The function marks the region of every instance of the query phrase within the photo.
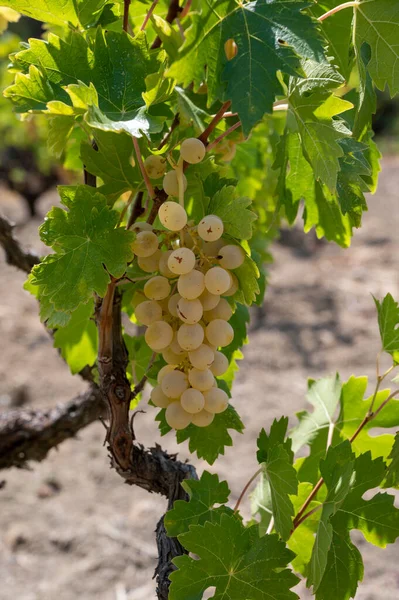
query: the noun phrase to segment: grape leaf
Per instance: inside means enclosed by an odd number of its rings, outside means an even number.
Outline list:
[[[234,332],[234,337],[232,343],[220,350],[223,352],[230,362],[234,353],[248,343],[247,334],[247,329],[250,319],[248,308],[241,304],[237,304],[235,311],[229,322],[233,328]]]
[[[292,562],[293,569],[305,576],[309,562],[310,562],[317,529],[321,514],[321,510],[315,510],[315,512],[307,517],[292,533],[287,543],[288,547],[297,555]],[[297,495],[291,497],[294,508],[295,514],[297,514],[309,496],[312,491],[314,486],[307,482],[301,482],[298,486],[298,491]],[[313,500],[308,507],[309,512],[321,506],[321,500]],[[319,495],[325,490],[322,489]]]
[[[396,433],[395,440],[390,454],[387,458],[391,460],[386,475],[386,479],[383,487],[387,488],[390,487],[399,488],[399,433]]]
[[[72,196],[67,198],[65,194],[62,200],[68,211],[55,207],[48,213],[46,220],[40,229],[41,240],[47,245],[53,247],[55,253],[45,257],[41,263],[32,269],[32,283],[42,286],[44,296],[48,296],[55,309],[67,312],[75,310],[79,305],[88,301],[94,292],[103,297],[111,276],[118,277],[122,276],[129,261],[134,257],[131,246],[135,234],[116,227],[119,216],[117,212],[109,209],[105,197],[89,186],[78,186],[73,189]]]
[[[41,321],[51,328],[65,327],[71,319],[71,313],[63,311],[56,310],[49,297],[43,294],[43,286],[35,285],[32,282],[33,275],[30,273],[23,287],[39,301],[40,307],[39,315]]]
[[[297,414],[299,421],[298,425],[290,431],[290,437],[292,440],[292,448],[295,453],[305,445],[310,444],[316,436],[319,431],[326,429],[333,425],[333,418],[338,406],[342,387],[338,373],[334,376],[326,377],[316,381],[311,380],[308,384],[308,391],[306,399],[314,408],[313,412],[303,411]]]
[[[23,113],[32,109],[37,110],[45,110],[47,102],[54,100],[55,94],[52,86],[45,76],[43,76],[39,69],[32,65],[28,68],[28,74],[16,73],[15,78],[15,83],[4,90],[3,95],[11,100],[14,104],[16,111]]]
[[[220,454],[224,455],[224,448],[234,445],[228,430],[232,429],[242,434],[244,427],[239,416],[233,407],[230,404],[227,409],[222,413],[216,414],[212,423],[204,429],[191,424],[184,430],[177,431],[177,442],[180,443],[188,439],[189,449],[191,453],[196,453],[198,458],[202,458],[212,465]]]
[[[36,0],[32,2],[29,0],[2,0],[3,6],[8,6],[21,13],[36,20],[42,21],[56,25],[67,26],[75,28],[80,26],[85,27],[91,27],[95,25],[101,16],[103,9],[109,0]]]
[[[246,208],[251,205],[251,199],[244,197],[237,198],[235,187],[231,186],[224,187],[215,194],[208,205],[208,214],[213,214],[218,216],[223,220],[224,228],[224,233],[231,236],[236,239],[241,240],[249,240],[252,236],[252,224],[257,218],[256,214]]]
[[[60,349],[62,356],[69,366],[72,374],[78,373],[87,365],[92,366],[95,362],[97,354],[97,331],[96,326],[93,320],[94,308],[94,303],[92,299],[86,304],[82,304],[72,313],[71,318],[66,326],[57,329],[54,334],[54,346]]]
[[[289,589],[297,584],[298,578],[289,570],[285,568],[293,557],[293,553],[275,535],[259,538],[256,525],[247,529],[235,515],[222,514],[219,524],[209,522],[202,526],[198,525],[191,526],[189,531],[179,536],[179,540],[188,551],[197,555],[197,560],[186,555],[175,558],[174,562],[178,570],[171,573],[170,600],[200,599],[208,588],[215,586],[214,598],[257,600],[269,600],[274,597],[283,600],[293,600],[299,597]]]
[[[124,191],[136,189],[141,179],[139,170],[137,166],[132,166],[131,158],[133,153],[133,143],[131,137],[124,133],[104,132],[96,129],[94,136],[97,146],[97,151],[86,140],[81,146],[81,158],[88,172],[99,177],[103,180],[104,184],[98,188],[99,192],[114,199],[120,196]]]
[[[323,505],[322,512],[318,526],[310,564],[307,585],[313,585],[314,592],[316,592],[322,580],[327,564],[328,553],[332,542],[333,534],[333,527],[331,523],[331,518],[337,511],[344,501],[350,490],[353,483],[354,463],[353,456],[349,442],[347,440],[338,446],[329,448],[325,460],[320,461],[320,470],[328,490],[326,499]]]
[[[71,33],[67,42],[50,33],[47,41],[31,39],[29,47],[13,55],[14,67],[26,71],[32,64],[45,76],[53,91],[54,99],[70,104],[71,100],[65,88],[72,84],[93,85],[98,95],[98,107],[91,103],[84,118],[90,126],[107,131],[124,131],[139,138],[144,133],[162,130],[163,123],[157,118],[148,116],[143,95],[146,91],[145,77],[159,69],[159,55],[150,52],[144,34],[138,34],[134,39],[124,32],[103,31],[99,28],[92,46],[89,46],[83,36],[76,32]],[[17,84],[9,87],[5,92],[17,105],[17,109],[21,110],[18,106],[22,84],[29,76],[20,73]],[[38,109],[36,96],[28,97],[25,92],[26,100],[23,111],[27,111],[28,101],[31,101],[30,109]],[[97,68],[101,63],[101,69]]]
[[[216,100],[231,100],[233,110],[239,113],[245,136],[267,111],[271,113],[275,95],[283,93],[277,74],[277,70],[294,76],[302,73],[299,56],[320,61],[323,55],[322,47],[314,24],[310,18],[301,11],[308,6],[307,2],[284,0],[257,0],[243,4],[230,0],[218,0],[217,6],[210,2],[201,3],[201,12],[192,16],[192,25],[188,31],[186,41],[179,53],[180,57],[172,64],[168,74],[186,87],[192,82],[196,91],[205,79],[208,87],[208,106],[212,105]],[[224,46],[228,39],[234,39],[238,48],[237,56],[229,62],[226,57]]]
[[[199,481],[191,480],[183,481],[181,485],[190,497],[189,501],[179,500],[175,501],[172,509],[167,512],[164,519],[166,530],[169,537],[175,537],[189,530],[191,525],[202,525],[207,522],[220,522],[221,513],[231,514],[232,510],[225,506],[214,507],[218,504],[224,505],[228,500],[230,492],[226,481],[220,481],[217,475],[204,471]]]
[[[278,421],[274,420],[268,436],[263,428],[257,440],[258,449],[257,458],[263,468],[263,483],[268,489],[263,495],[270,495],[272,512],[274,519],[274,526],[277,532],[285,541],[289,538],[292,527],[292,518],[294,514],[294,508],[289,495],[297,495],[297,477],[295,469],[292,465],[293,459],[293,454],[291,450],[291,440],[284,441],[288,423],[288,418],[282,418]]]
[[[246,256],[244,263],[238,268],[233,271],[239,282],[239,288],[233,298],[238,303],[248,306],[255,302],[260,291],[258,280],[260,276],[259,270],[254,260],[250,257]]]
[[[383,350],[391,354],[395,362],[399,362],[399,304],[393,298],[391,294],[387,294],[381,302],[374,298],[378,314],[378,321]]]

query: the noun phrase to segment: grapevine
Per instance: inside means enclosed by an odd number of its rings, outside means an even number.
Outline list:
[[[191,455],[211,464],[233,447],[232,434],[245,431],[233,385],[248,339],[251,305],[261,306],[270,283],[267,266],[281,228],[303,222],[303,231],[348,249],[367,209],[367,194],[376,192],[381,154],[372,136],[377,89],[399,94],[398,54],[399,12],[392,0],[293,2],[289,0],[218,1],[80,0],[5,0],[0,10],[1,29],[19,20],[19,13],[45,23],[43,36],[20,43],[5,33],[3,56],[9,55],[9,70],[0,70],[5,102],[23,116],[18,126],[24,133],[39,116],[47,123],[48,152],[67,169],[69,181],[58,188],[61,204],[51,208],[39,230],[42,242],[51,250],[42,259],[23,250],[7,220],[0,218],[0,239],[8,263],[28,274],[24,288],[38,299],[41,319],[72,373],[87,381],[88,394],[46,414],[10,416],[0,433],[0,467],[24,467],[92,421],[102,418],[111,466],[125,482],[165,496],[168,510],[157,525],[158,560],[156,593],[159,600],[201,599],[205,595],[233,600],[295,600],[298,580],[303,578],[317,600],[348,600],[355,597],[363,575],[362,557],[350,534],[359,529],[369,543],[383,548],[399,538],[399,512],[389,491],[399,487],[399,419],[399,389],[382,386],[394,378],[399,362],[399,305],[390,293],[375,302],[381,345],[377,355],[374,392],[367,398],[368,378],[354,376],[344,383],[338,375],[309,380],[306,400],[313,408],[299,412],[297,421],[282,417],[269,423],[265,390],[256,390],[265,401],[265,414],[258,414],[260,434],[253,445],[258,465],[236,497],[231,497],[227,482],[163,451],[158,443],[146,450],[140,443],[140,411],[148,409],[160,434],[185,445]],[[252,517],[246,521],[242,503],[251,503]],[[390,365],[381,371],[382,354]]]

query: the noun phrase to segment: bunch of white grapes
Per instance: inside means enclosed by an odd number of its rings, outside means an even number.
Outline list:
[[[196,225],[189,221],[185,210],[177,201],[169,200],[161,205],[158,216],[166,231],[155,230],[147,223],[137,223],[134,228],[137,234],[133,246],[139,267],[152,275],[145,284],[143,291],[135,301],[135,314],[138,322],[146,326],[145,341],[153,351],[162,354],[166,364],[159,372],[157,386],[152,390],[151,400],[154,405],[166,409],[165,417],[169,426],[177,430],[185,428],[191,423],[199,427],[206,427],[213,421],[215,414],[223,412],[228,407],[228,396],[225,391],[219,388],[215,378],[224,374],[229,367],[227,358],[219,349],[228,346],[234,339],[234,330],[228,321],[232,315],[232,309],[226,298],[235,294],[238,288],[238,280],[232,271],[242,265],[245,259],[245,253],[241,246],[230,243],[223,239],[224,226],[222,221],[217,215],[207,215]],[[200,162],[205,154],[205,147],[199,140],[192,138],[184,141],[181,146],[181,156],[188,163]],[[164,176],[164,190],[171,196],[178,196],[178,186],[172,190],[165,183],[168,173]]]

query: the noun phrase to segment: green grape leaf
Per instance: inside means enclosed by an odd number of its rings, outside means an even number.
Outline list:
[[[127,351],[128,349],[129,360],[126,372],[133,391],[136,384],[140,382],[142,378],[146,375],[149,383],[154,386],[157,385],[156,374],[155,376],[150,367],[153,356],[153,352],[146,343],[143,335],[133,337],[125,333],[123,336]],[[139,394],[131,401],[130,410],[134,409],[139,403],[141,399],[141,394]],[[153,366],[157,365],[156,361]]]
[[[382,91],[387,85],[392,97],[399,92],[399,54],[397,42],[399,34],[399,16],[396,3],[389,0],[360,0],[355,7],[356,16],[354,38],[359,53],[364,42],[368,43],[371,49],[371,58],[368,66],[368,70],[376,86]]]
[[[204,191],[205,195],[209,198],[213,198],[214,195],[225,187],[231,186],[236,187],[238,183],[238,179],[220,177],[220,175],[218,172],[214,172],[207,176],[203,184]]]
[[[95,130],[94,136],[97,146],[97,151],[86,141],[81,144],[81,158],[88,172],[101,178],[104,184],[98,188],[99,192],[114,199],[120,196],[124,191],[136,189],[142,178],[139,170],[137,166],[132,166],[131,158],[133,153],[133,143],[131,137],[124,133],[103,132],[99,130]]]
[[[377,99],[372,79],[367,68],[371,57],[371,50],[368,43],[363,43],[358,58],[359,83],[359,87],[358,91],[359,95],[358,104],[353,129],[353,135],[358,139],[362,139],[372,127],[372,115],[376,113],[377,107]]]
[[[55,309],[67,312],[76,310],[79,305],[88,301],[94,292],[103,297],[111,276],[120,277],[125,272],[128,262],[134,258],[131,244],[134,239],[134,234],[123,229],[116,227],[119,217],[118,213],[109,209],[105,197],[89,186],[79,186],[72,189],[70,198],[65,194],[62,200],[68,211],[55,207],[49,212],[44,223],[40,229],[41,240],[56,252],[45,257],[41,263],[32,269],[32,283],[42,286],[44,296],[48,296]]]
[[[276,531],[285,541],[289,538],[292,527],[292,519],[294,515],[294,508],[289,495],[297,495],[297,473],[292,465],[293,459],[293,454],[291,450],[291,439],[284,441],[288,424],[288,418],[283,417],[279,421],[274,420],[268,436],[263,428],[257,440],[258,447],[257,456],[258,462],[263,466],[263,484],[268,488],[263,492],[264,497],[270,495],[271,507]]]
[[[331,519],[343,503],[350,490],[354,480],[354,463],[353,456],[349,442],[347,440],[338,446],[329,448],[325,459],[320,462],[320,470],[325,482],[327,489],[327,495],[323,505],[322,512],[318,526],[310,563],[307,584],[308,586],[313,585],[314,592],[316,592],[321,582],[327,566],[327,560],[333,536],[333,527],[331,523]]]
[[[2,4],[11,8],[31,18],[56,25],[67,26],[75,28],[80,26],[85,27],[89,27],[95,25],[101,16],[102,11],[109,0],[36,0],[32,2],[29,0],[2,0]]]
[[[187,555],[178,557],[173,560],[178,570],[171,573],[170,600],[201,599],[206,589],[216,587],[214,598],[223,598],[257,600],[270,600],[275,597],[281,600],[293,600],[299,596],[289,590],[298,583],[298,578],[286,567],[294,555],[276,535],[259,538],[256,525],[247,529],[235,515],[221,514],[220,523],[206,523],[202,526],[198,525],[191,526],[189,531],[179,536],[179,540],[188,552],[196,554],[198,558],[195,559]]]
[[[391,294],[387,294],[384,298],[382,302],[374,298],[377,309],[379,329],[382,343],[382,349],[392,355],[395,362],[399,362],[399,304],[393,298]]]
[[[342,385],[338,374],[334,376],[326,377],[316,381],[309,381],[308,387],[307,400],[314,408],[313,412],[303,411],[297,414],[299,421],[298,425],[290,431],[290,436],[292,440],[292,448],[295,453],[305,445],[310,444],[316,436],[320,430],[328,430],[331,425],[332,428],[334,421],[334,416],[337,410],[341,394]]]
[[[46,104],[54,99],[55,95],[54,89],[45,76],[43,76],[39,69],[32,65],[28,68],[28,74],[16,73],[15,78],[15,83],[4,90],[3,95],[12,101],[17,112],[24,113],[32,109],[37,110],[45,110]]]
[[[238,198],[235,187],[231,186],[226,186],[217,192],[211,200],[207,208],[208,214],[213,214],[218,216],[223,220],[224,228],[224,233],[238,240],[249,240],[252,236],[253,223],[257,218],[256,214],[247,209],[252,203],[249,198],[243,197]]]
[[[305,576],[306,574],[308,565],[311,559],[315,536],[320,518],[321,514],[321,510],[317,510],[321,505],[321,501],[317,500],[313,500],[308,507],[308,511],[315,511],[306,518],[292,533],[287,543],[288,547],[297,555],[292,562],[293,569]],[[312,491],[314,486],[307,482],[301,482],[298,486],[298,494],[291,497],[294,508],[295,514],[297,514],[309,496]]]
[[[244,263],[238,268],[233,271],[239,282],[239,288],[233,298],[238,303],[249,306],[250,305],[257,300],[257,296],[260,292],[260,289],[258,281],[260,274],[258,267],[254,260],[250,257],[246,256]]]
[[[231,100],[233,110],[239,113],[245,136],[266,112],[271,113],[275,95],[283,93],[277,74],[278,70],[293,76],[302,74],[299,56],[320,61],[323,55],[323,49],[314,24],[310,18],[301,11],[308,6],[307,2],[296,2],[294,7],[290,0],[257,0],[246,3],[238,3],[233,0],[220,0],[216,10],[212,3],[201,3],[201,12],[192,15],[192,25],[187,31],[186,41],[180,51],[179,56],[169,70],[168,74],[186,87],[192,82],[196,91],[205,79],[208,87],[208,106],[212,105],[216,100]],[[237,56],[228,62],[223,45],[230,39],[234,39],[238,48]]]
[[[54,334],[54,346],[60,349],[62,356],[69,366],[72,374],[78,373],[87,365],[92,366],[95,362],[97,355],[97,330],[93,319],[94,309],[94,303],[91,299],[87,304],[82,304],[72,313],[71,318],[66,326],[58,328]]]
[[[212,423],[204,429],[191,424],[185,429],[177,432],[177,442],[181,443],[186,440],[188,440],[189,449],[191,453],[196,453],[198,458],[202,458],[212,465],[219,455],[224,455],[225,448],[234,445],[228,430],[232,429],[242,434],[244,427],[239,416],[233,407],[230,404],[227,409],[222,413],[216,414]]]
[[[32,283],[33,276],[31,272],[24,284],[24,289],[34,296],[39,302],[40,308],[39,315],[41,321],[51,328],[65,327],[69,322],[71,318],[71,313],[54,309],[54,306],[49,297],[43,294],[43,287]]]
[[[166,530],[169,537],[175,537],[188,531],[191,525],[202,525],[207,522],[220,522],[220,517],[222,513],[229,514],[233,512],[229,507],[223,506],[214,507],[218,504],[224,505],[228,500],[230,492],[226,481],[220,481],[217,475],[204,471],[199,481],[191,480],[182,481],[182,486],[189,496],[189,501],[179,500],[175,501],[172,509],[167,512],[164,519]]]
[[[399,433],[396,433],[395,440],[391,452],[388,458],[391,461],[389,465],[383,487],[387,488],[390,487],[399,488]]]
[[[229,322],[233,328],[234,332],[234,337],[232,343],[220,350],[223,352],[230,362],[235,352],[240,349],[246,344],[248,343],[247,334],[247,329],[250,319],[248,308],[241,304],[237,304],[235,311]]]
[[[179,124],[183,127],[188,127],[192,126],[196,135],[200,135],[205,128],[204,121],[209,118],[209,114],[196,105],[182,88],[177,85],[175,88],[177,104],[179,116]],[[207,194],[208,196],[212,196],[214,194]]]
[[[89,46],[83,36],[76,32],[71,33],[67,42],[50,33],[47,41],[31,39],[29,47],[14,55],[14,66],[22,70],[27,70],[32,64],[45,76],[53,91],[54,99],[67,103],[71,102],[66,86],[85,84],[94,86],[98,96],[98,106],[94,105],[93,94],[84,119],[93,127],[107,131],[124,132],[139,137],[152,131],[161,131],[163,124],[160,119],[148,115],[143,95],[146,91],[145,77],[150,74],[158,71],[160,55],[149,51],[144,33],[138,34],[134,39],[124,32],[103,31],[99,28],[92,46]],[[28,75],[19,74],[19,87],[11,86],[4,92],[18,105],[20,100],[19,91],[22,79],[26,80]],[[30,109],[38,109],[36,98],[32,93],[32,97],[27,96],[23,111],[28,110],[28,101],[32,100]],[[97,68],[98,63],[102,65],[101,69]]]

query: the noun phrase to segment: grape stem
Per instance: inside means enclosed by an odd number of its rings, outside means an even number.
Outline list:
[[[339,12],[344,9],[353,7],[354,8],[358,6],[359,4],[359,0],[356,0],[352,1],[346,2],[333,8],[325,13],[319,17],[318,16],[318,21],[321,22],[336,13]]]
[[[167,14],[165,20],[170,24],[173,22],[182,10],[179,4],[179,0],[171,0],[169,6]],[[150,49],[155,49],[160,47],[162,43],[161,37],[157,36],[152,45]]]
[[[140,31],[143,31],[146,27],[154,11],[157,4],[158,4],[159,0],[153,0],[152,4],[151,4],[150,8],[147,13],[142,25],[141,26]]]
[[[237,129],[241,126],[241,122],[239,121],[230,127],[213,141],[206,146],[206,150],[209,151],[213,149],[221,141],[231,133]]]
[[[261,466],[252,476],[246,484],[243,489],[238,499],[234,508],[234,512],[237,512],[242,501],[246,493],[250,486],[257,477],[262,473],[263,469]]]
[[[132,0],[124,0],[124,5],[123,24],[123,31],[127,32],[128,31],[129,19],[129,9],[131,1]]]
[[[146,187],[151,198],[154,199],[156,196],[154,189],[151,182],[145,169],[140,150],[137,138],[133,136],[132,138],[135,152],[138,164],[145,183]]]
[[[225,114],[231,106],[231,101],[226,101],[228,102],[223,103],[221,107],[209,124],[206,128],[198,138],[201,141],[206,145],[208,141],[209,136],[214,130],[219,122],[223,119]]]

